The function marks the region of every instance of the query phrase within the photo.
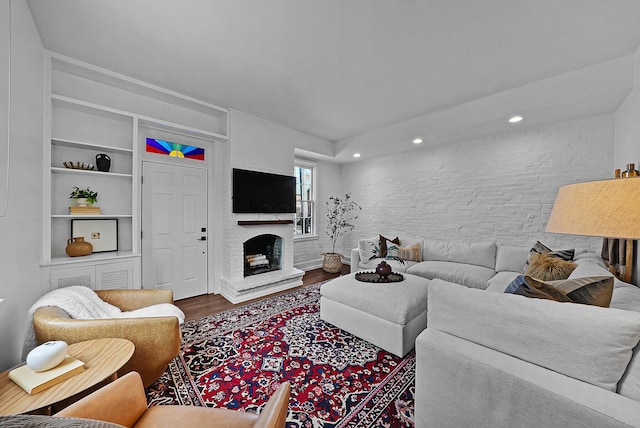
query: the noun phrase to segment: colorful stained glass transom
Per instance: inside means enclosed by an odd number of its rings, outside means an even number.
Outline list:
[[[192,146],[184,145],[178,143],[168,142],[163,140],[150,138],[146,138],[146,151],[149,152],[175,157],[202,160],[204,160],[205,153],[205,149]]]

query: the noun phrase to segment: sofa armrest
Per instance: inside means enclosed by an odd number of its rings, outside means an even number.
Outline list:
[[[70,344],[88,340],[109,337],[124,338],[133,342],[135,349],[133,356],[123,367],[119,373],[126,373],[130,371],[138,371],[142,377],[145,387],[149,386],[163,373],[171,359],[178,355],[181,342],[181,333],[178,318],[174,316],[157,317],[80,320],[73,319],[63,310],[56,307],[45,307],[37,309],[34,314],[33,323],[37,344],[52,340],[62,340]]]
[[[358,248],[353,248],[352,250],[351,248],[350,259],[350,272],[355,272],[359,271],[360,257]]]
[[[141,379],[138,373],[132,372],[105,386],[55,414],[55,417],[68,417],[89,419],[118,424],[128,427],[134,426],[147,409],[147,400]]]
[[[173,303],[173,294],[172,290],[164,290],[160,289],[156,290],[128,289],[124,290],[95,290],[96,294],[103,300],[119,308],[123,311],[130,311],[157,304],[164,303]]]
[[[432,328],[427,328],[416,339],[416,359],[415,426],[534,427],[552,427],[573,428],[589,426],[608,427],[640,427],[640,406],[638,402],[602,388],[577,380]]]

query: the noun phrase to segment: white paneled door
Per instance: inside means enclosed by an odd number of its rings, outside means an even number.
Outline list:
[[[142,207],[142,278],[143,288],[172,289],[176,300],[207,293],[207,170],[148,162],[143,162]]]

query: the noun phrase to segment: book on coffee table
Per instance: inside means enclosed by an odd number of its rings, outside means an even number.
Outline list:
[[[32,369],[25,364],[10,371],[8,377],[26,391],[30,395],[36,394],[54,385],[63,381],[84,370],[84,362],[68,355],[58,366],[49,370],[37,372]]]

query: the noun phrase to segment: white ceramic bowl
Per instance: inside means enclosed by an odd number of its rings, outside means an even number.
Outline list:
[[[27,365],[33,370],[37,372],[45,371],[53,368],[60,364],[65,358],[67,354],[68,344],[63,341],[50,341],[42,344],[33,349],[27,356],[26,361]]]

